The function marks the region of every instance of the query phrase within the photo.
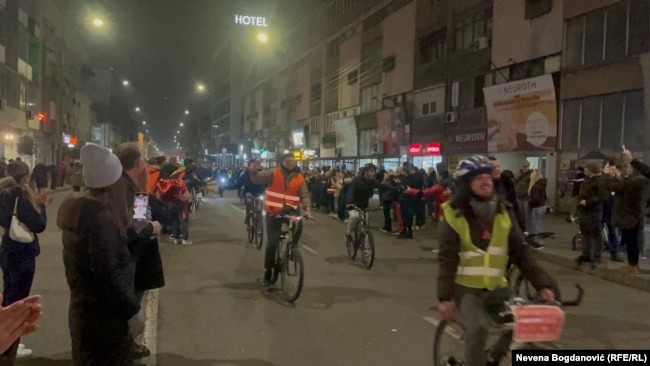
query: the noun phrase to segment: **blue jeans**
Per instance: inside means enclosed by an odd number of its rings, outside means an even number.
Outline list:
[[[538,234],[544,231],[544,217],[547,211],[547,206],[542,206],[540,207],[531,208],[530,226],[529,231],[530,229],[530,234]],[[536,237],[534,242],[538,242],[539,239]]]

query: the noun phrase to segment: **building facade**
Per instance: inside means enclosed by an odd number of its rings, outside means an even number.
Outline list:
[[[454,169],[459,159],[471,154],[491,154],[499,159],[503,168],[517,173],[525,161],[548,177],[550,200],[564,209],[569,179],[590,151],[596,150],[614,158],[623,145],[643,156],[649,153],[647,145],[649,94],[645,92],[650,76],[650,8],[647,0],[609,0],[587,1],[551,0],[465,0],[461,1],[397,0],[362,2],[340,0],[322,7],[288,37],[294,46],[284,67],[266,69],[262,74],[248,73],[249,80],[240,91],[243,141],[252,141],[245,151],[269,160],[287,151],[311,166],[334,165],[360,166],[371,161],[393,169],[406,160],[421,168]],[[336,23],[337,15],[345,15],[345,24]]]

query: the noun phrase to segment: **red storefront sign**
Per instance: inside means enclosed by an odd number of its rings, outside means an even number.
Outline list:
[[[422,145],[420,144],[411,144],[409,147],[409,154],[412,156],[418,156],[422,155]]]
[[[429,155],[437,156],[441,155],[441,144],[439,143],[430,143],[426,145],[426,154]]]

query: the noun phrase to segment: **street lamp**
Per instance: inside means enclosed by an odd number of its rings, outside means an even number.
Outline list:
[[[185,115],[188,115],[190,113],[189,110],[185,110]]]
[[[136,112],[140,112],[140,108],[138,107],[136,107],[135,110]]]
[[[179,132],[181,131],[177,131],[177,134],[181,133]]]
[[[185,126],[184,125],[184,123],[182,122],[178,125],[181,127]]]
[[[130,84],[128,80],[125,80],[122,82],[123,86],[129,86],[129,84]]]
[[[99,27],[103,26],[104,23],[102,19],[98,18],[94,18],[92,22],[94,26]]]
[[[257,34],[257,40],[262,43],[266,43],[268,41],[268,37],[266,33],[262,32],[261,32]]]
[[[205,91],[205,87],[202,83],[198,83],[200,84],[197,84],[197,90],[198,92],[202,92]]]
[[[145,125],[146,125],[146,121],[143,121],[142,124]]]

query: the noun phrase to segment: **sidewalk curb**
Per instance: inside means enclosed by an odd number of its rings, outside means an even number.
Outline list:
[[[589,263],[585,263],[578,268],[574,259],[546,252],[543,250],[535,250],[535,257],[540,260],[553,263],[567,268],[601,278],[613,282],[623,285],[641,290],[646,292],[650,292],[650,277],[644,276],[625,275],[618,272],[618,270],[606,268],[601,266],[595,268],[595,270],[591,270]]]

